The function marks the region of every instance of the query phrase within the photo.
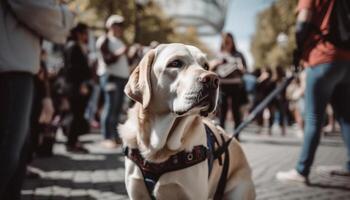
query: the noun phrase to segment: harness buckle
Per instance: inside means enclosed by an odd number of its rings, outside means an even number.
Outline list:
[[[193,154],[192,153],[188,153],[187,158],[187,160],[192,161],[193,159]]]

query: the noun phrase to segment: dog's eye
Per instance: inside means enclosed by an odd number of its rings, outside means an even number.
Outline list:
[[[205,63],[203,67],[205,70],[209,70],[209,66],[208,63]]]
[[[180,68],[184,66],[184,62],[180,60],[175,60],[171,62],[167,65],[167,67],[176,68]]]

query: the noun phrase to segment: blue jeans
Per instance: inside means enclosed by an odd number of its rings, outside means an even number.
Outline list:
[[[26,138],[29,132],[29,123],[34,89],[33,82],[33,75],[26,73],[0,73],[0,162],[1,160],[0,169],[0,199],[12,199],[8,196],[20,195],[18,194],[11,194],[14,187],[19,187],[17,183],[21,183],[23,177],[19,176],[15,176],[18,172],[21,159],[20,158],[21,150],[24,144]]]
[[[101,132],[105,139],[112,139],[119,138],[119,134],[117,132],[117,126],[122,109],[124,98],[124,88],[128,80],[121,78],[117,77],[108,75],[103,75],[100,81],[104,95],[105,100],[102,114],[101,119]]]
[[[99,85],[95,83],[93,83],[92,88],[91,96],[90,97],[87,107],[85,111],[84,117],[90,122],[93,122],[91,121],[95,120],[95,115],[98,109],[98,105],[99,97],[101,89]]]
[[[350,100],[350,61],[340,61],[338,62],[328,63],[322,64],[306,69],[307,76],[306,77],[305,104],[305,119],[304,138],[304,142],[296,169],[299,173],[305,176],[309,175],[311,166],[313,162],[316,150],[319,143],[321,130],[324,123],[326,106],[329,102],[333,106],[337,119],[341,126],[341,130],[348,154],[347,169],[350,170],[350,108],[349,104]]]

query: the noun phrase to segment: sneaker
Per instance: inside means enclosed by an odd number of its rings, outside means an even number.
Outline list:
[[[114,149],[118,147],[119,146],[121,146],[117,144],[116,141],[109,139],[107,139],[103,141],[102,140],[101,144],[104,148],[109,149]]]
[[[308,182],[307,177],[306,177],[302,175],[294,169],[293,169],[289,171],[287,171],[281,172],[281,171],[276,174],[276,176],[277,180],[285,182],[295,182],[306,183]]]
[[[299,129],[295,131],[296,137],[299,139],[303,139],[304,136],[303,131],[302,129]]]

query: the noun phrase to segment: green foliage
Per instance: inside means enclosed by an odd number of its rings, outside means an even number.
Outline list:
[[[80,14],[79,20],[87,23],[101,33],[104,28],[104,23],[108,17],[113,14],[117,14],[122,15],[125,19],[125,41],[130,44],[136,42],[147,46],[153,40],[157,41],[161,43],[178,42],[195,45],[204,50],[206,50],[205,45],[199,41],[198,36],[195,30],[190,29],[186,32],[181,34],[176,32],[176,22],[166,16],[158,5],[152,1],[143,6],[137,5],[135,0],[76,0],[71,3],[73,7],[79,5],[80,7],[79,16]]]
[[[278,65],[284,66],[286,67],[292,65],[292,52],[296,45],[295,44],[294,27],[296,19],[296,15],[295,11],[297,3],[297,0],[278,0],[268,8],[259,13],[257,17],[256,32],[252,40],[251,49],[255,62],[255,66],[261,67],[264,66],[270,66],[274,67]],[[280,33],[284,33],[288,36],[288,40],[287,45],[283,46],[277,43],[277,37]]]

